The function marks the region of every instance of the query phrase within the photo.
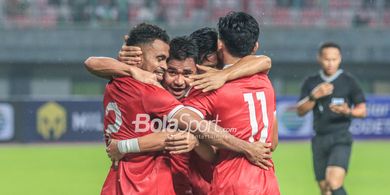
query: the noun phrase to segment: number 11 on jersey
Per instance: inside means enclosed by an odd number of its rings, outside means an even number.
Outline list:
[[[251,130],[251,135],[249,138],[249,142],[253,142],[255,141],[254,136],[258,133],[259,129],[258,127],[259,125],[257,121],[256,114],[255,102],[253,96],[254,94],[255,96],[257,101],[255,101],[260,103],[260,104],[262,116],[262,121],[264,126],[261,131],[260,139],[260,143],[261,142],[265,143],[266,140],[268,135],[268,130],[269,122],[267,112],[267,106],[266,102],[265,93],[263,92],[258,92],[254,93],[244,93],[244,101],[247,102],[249,111],[250,119],[250,123],[252,131]]]

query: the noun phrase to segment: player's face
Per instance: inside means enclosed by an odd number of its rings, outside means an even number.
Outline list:
[[[164,75],[164,79],[163,84],[164,88],[167,90],[174,96],[178,99],[183,98],[185,94],[190,87],[189,83],[193,80],[188,78],[188,77],[196,73],[196,65],[193,59],[192,58],[188,58],[182,61],[176,60],[173,59],[168,62],[168,67]]]
[[[336,48],[330,47],[328,48],[324,48],[318,57],[318,60],[321,65],[322,68],[326,75],[330,76],[336,73],[336,72],[339,68],[341,61],[341,56],[340,51]]]
[[[142,47],[143,55],[143,62],[142,69],[156,74],[159,81],[162,81],[163,77],[163,75],[167,67],[166,59],[169,57],[169,45],[166,43],[160,40],[155,40],[150,44],[146,44]]]

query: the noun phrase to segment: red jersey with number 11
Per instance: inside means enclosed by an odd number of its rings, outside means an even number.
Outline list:
[[[274,91],[271,83],[267,75],[262,73],[229,82],[219,89],[213,92],[205,93],[196,90],[192,91],[183,103],[187,106],[195,108],[205,119],[212,120],[231,134],[243,140],[250,142],[258,141],[271,143],[274,117],[274,113],[276,109]],[[211,186],[211,194],[224,194],[275,195],[280,194],[276,177],[273,169],[268,171],[253,165],[241,154],[227,150],[219,150],[218,162],[214,170]]]

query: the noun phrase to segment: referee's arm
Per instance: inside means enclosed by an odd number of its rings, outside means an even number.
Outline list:
[[[318,85],[310,92],[308,96],[304,97],[301,101],[298,102],[297,108],[297,112],[299,116],[304,116],[305,114],[313,109],[316,103],[316,100],[325,96],[327,96],[333,93],[334,86],[330,83],[327,82],[323,82]]]
[[[308,112],[312,110],[315,105],[315,101],[312,101],[308,98],[310,97],[306,97],[304,98],[300,101],[298,103],[297,108],[297,112],[299,116],[303,116]]]

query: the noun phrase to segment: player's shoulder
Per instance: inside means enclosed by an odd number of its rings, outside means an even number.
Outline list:
[[[139,81],[138,81],[135,79],[129,76],[124,76],[126,77],[116,77],[111,80],[110,83],[114,83],[115,85],[115,83],[124,85],[135,86],[140,86],[143,84]]]
[[[195,98],[204,97],[212,95],[215,95],[219,89],[207,92],[202,92],[202,90],[193,88],[192,86],[187,92],[184,97],[181,101],[184,102],[190,99]]]
[[[144,83],[135,79],[131,77],[119,77],[113,79],[112,82],[116,82],[121,84],[124,87],[128,87],[133,88],[141,92],[150,91],[150,92],[159,93],[164,93],[167,91],[159,87],[152,84]]]

